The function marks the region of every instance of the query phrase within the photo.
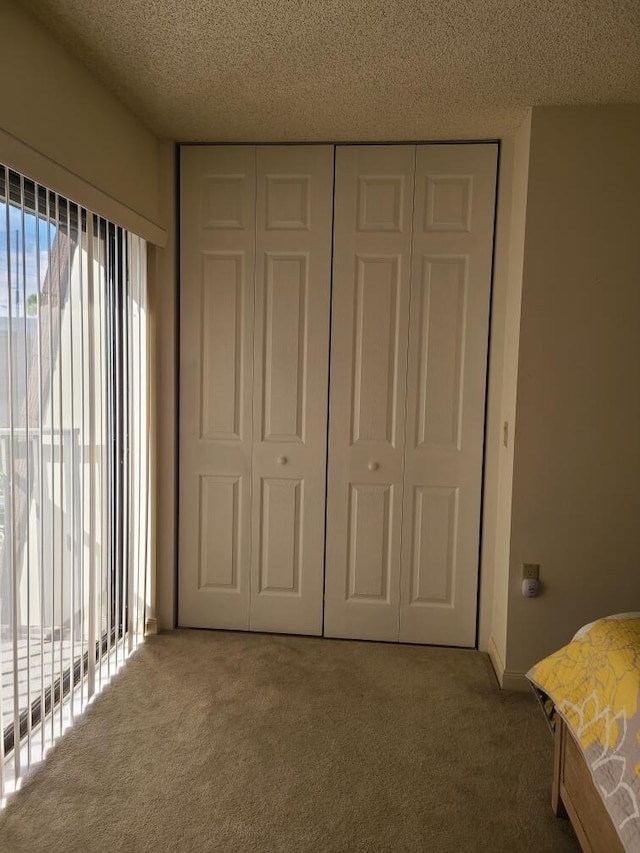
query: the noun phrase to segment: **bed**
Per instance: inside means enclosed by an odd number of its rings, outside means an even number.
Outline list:
[[[540,699],[555,736],[555,757],[552,790],[552,806],[557,816],[568,816],[585,853],[636,853],[640,850],[640,612],[607,617],[583,627],[568,645],[536,664],[527,675]]]

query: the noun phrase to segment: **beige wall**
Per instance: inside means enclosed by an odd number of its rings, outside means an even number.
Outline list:
[[[0,76],[4,83],[0,90],[0,128],[5,132],[0,138],[0,160],[13,159],[8,165],[25,170],[25,163],[29,165],[30,176],[84,204],[96,208],[96,190],[154,223],[159,219],[158,144],[155,136],[78,62],[54,40],[36,20],[10,0],[3,0],[0,15],[2,46],[0,53]],[[16,163],[15,139],[23,144],[20,164]],[[43,156],[29,157],[29,148]]]
[[[605,106],[588,108],[535,108],[532,119],[518,374],[506,660],[508,672],[525,672],[535,661],[566,642],[580,625],[605,614],[640,608],[640,215],[640,106]],[[520,596],[520,566],[523,561],[540,563],[544,594],[534,601]]]

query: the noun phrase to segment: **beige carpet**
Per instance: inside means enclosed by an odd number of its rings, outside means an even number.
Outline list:
[[[553,816],[549,805],[553,745],[543,717],[532,696],[499,691],[485,655],[470,651],[221,632],[182,631],[150,638],[0,816],[1,853],[155,853],[215,851],[222,853],[452,853],[478,851],[514,853],[579,851],[569,824]]]

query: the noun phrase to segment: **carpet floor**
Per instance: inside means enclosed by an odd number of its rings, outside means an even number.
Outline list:
[[[549,806],[554,743],[533,695],[499,691],[486,655],[472,651],[269,635],[183,630],[149,638],[0,814],[0,852],[5,853],[259,853],[525,853],[575,853],[580,849],[567,821],[555,819]]]

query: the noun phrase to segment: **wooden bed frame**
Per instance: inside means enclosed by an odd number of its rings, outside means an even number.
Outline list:
[[[624,848],[600,795],[596,788],[589,768],[580,749],[566,724],[558,714],[555,733],[555,751],[554,774],[552,790],[552,808],[557,817],[569,817],[584,853],[624,853]]]

